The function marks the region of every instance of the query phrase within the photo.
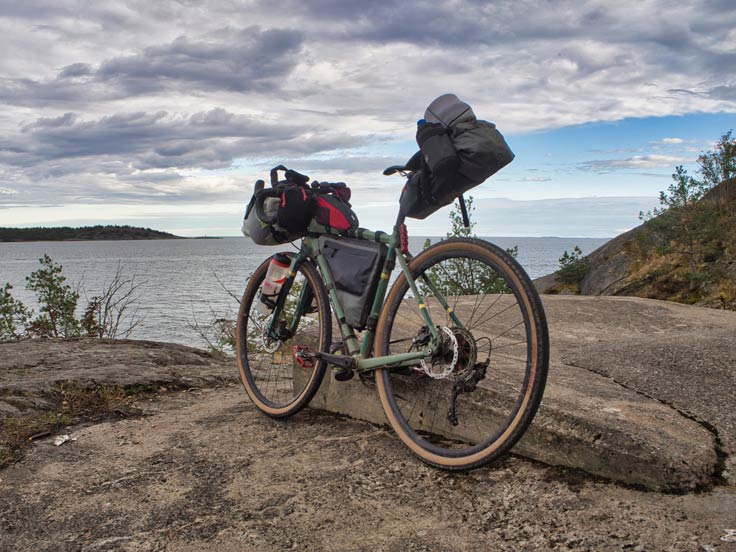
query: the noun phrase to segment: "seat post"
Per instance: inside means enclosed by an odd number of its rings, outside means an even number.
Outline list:
[[[399,213],[397,217],[396,222],[394,226],[394,234],[398,233],[400,228],[402,224],[404,224],[406,216],[399,209]]]

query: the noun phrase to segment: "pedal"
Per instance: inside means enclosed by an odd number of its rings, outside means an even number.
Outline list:
[[[299,345],[294,345],[293,350],[294,354],[294,358],[299,366],[303,368],[313,368],[315,365],[316,354],[310,350],[307,346]]]

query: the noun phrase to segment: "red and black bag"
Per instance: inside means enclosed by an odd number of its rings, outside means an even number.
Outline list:
[[[343,232],[358,227],[358,220],[350,205],[351,190],[343,183],[313,182],[308,184],[309,177],[280,165],[271,170],[271,188],[265,189],[262,180],[256,190],[247,211],[243,229],[245,235],[264,245],[283,243],[305,236],[312,220],[332,230]],[[285,171],[285,180],[278,180],[278,171]]]
[[[351,194],[350,188],[343,183],[313,182],[312,189],[315,193],[314,218],[317,223],[341,232],[357,228],[359,224],[357,217],[351,208],[350,200]]]

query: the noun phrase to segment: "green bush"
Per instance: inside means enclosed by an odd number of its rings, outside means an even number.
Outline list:
[[[136,304],[138,299],[135,292],[142,283],[134,283],[134,279],[123,278],[119,267],[112,282],[107,284],[101,295],[93,297],[88,303],[82,318],[78,320],[76,312],[80,297],[79,289],[68,284],[61,265],[56,264],[47,254],[39,260],[41,267],[26,278],[26,288],[36,293],[39,310],[37,315],[11,295],[12,286],[7,282],[0,290],[0,341],[8,341],[26,338],[66,338],[79,337],[83,332],[87,335],[102,338],[128,337],[130,333],[142,319],[137,316]]]
[[[36,292],[41,313],[30,322],[29,333],[34,337],[47,337],[60,338],[78,337],[80,333],[80,325],[75,316],[76,309],[79,298],[79,293],[66,283],[66,279],[62,274],[62,266],[54,263],[48,255],[44,255],[40,260],[42,267],[26,278],[27,288]]]
[[[22,337],[29,322],[30,314],[24,305],[13,297],[10,292],[12,289],[12,284],[6,283],[4,287],[0,289],[0,341],[6,341],[19,339]]]
[[[590,262],[588,258],[583,256],[581,249],[576,245],[570,254],[566,249],[563,254],[559,259],[559,264],[560,268],[556,274],[556,280],[561,283],[570,285],[579,284],[589,271],[590,267]]]

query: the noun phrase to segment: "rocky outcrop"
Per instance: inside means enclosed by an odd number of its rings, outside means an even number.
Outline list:
[[[652,240],[653,235],[645,225],[640,225],[614,238],[587,256],[589,267],[588,272],[579,283],[579,289],[574,290],[582,295],[636,295],[654,297],[660,299],[668,299],[672,297],[655,294],[643,294],[639,291],[648,284],[646,275],[637,275],[637,264],[642,264],[642,258],[650,255],[646,249],[643,254],[635,242],[644,236],[649,243],[647,247],[653,248],[657,240]],[[736,213],[736,178],[722,182],[713,188],[703,196],[702,201],[716,206],[720,213]],[[540,293],[572,293],[557,280],[557,272],[535,279],[534,283]],[[730,267],[727,262],[720,267],[720,272],[731,273],[736,267],[732,260]],[[667,265],[658,267],[658,272],[667,273]],[[721,220],[730,220],[733,225],[733,216]],[[677,267],[669,266],[670,270]]]
[[[637,298],[615,297],[544,296],[552,346],[550,370],[543,402],[535,421],[514,452],[549,464],[581,469],[606,478],[660,490],[683,491],[706,487],[721,480],[736,484],[736,414],[731,406],[736,392],[736,342],[732,339],[736,321],[736,313]],[[238,370],[234,359],[221,358],[196,349],[167,343],[82,339],[65,341],[37,340],[0,344],[0,419],[26,414],[30,410],[49,410],[49,397],[61,386],[71,384],[83,388],[204,388],[238,381]],[[382,424],[386,421],[374,390],[356,381],[341,383],[328,376],[311,406]],[[484,390],[482,404],[494,404],[493,385]]]
[[[722,478],[736,483],[736,415],[729,406],[736,391],[736,345],[731,337],[736,326],[736,313],[636,298],[544,296],[552,346],[551,363],[543,403],[533,424],[513,452],[550,464],[577,468],[611,479],[659,490],[682,491],[706,486]],[[342,383],[331,377],[326,379],[311,406],[376,423],[385,423],[385,418],[375,392],[357,381]],[[492,405],[498,402],[492,389],[487,389],[477,403]]]
[[[125,389],[155,386],[188,387],[204,387],[238,379],[237,367],[232,359],[225,359],[198,349],[166,343],[126,340],[105,340],[86,338],[70,340],[29,340],[0,344],[0,418],[33,410],[44,410],[48,404],[45,398],[61,385],[72,384],[80,388],[116,387]]]
[[[639,233],[643,231],[643,224],[614,238],[591,253],[587,257],[590,267],[587,273],[580,283],[580,295],[615,295],[626,287],[626,278],[630,274],[633,258],[630,252],[630,247]],[[556,272],[533,280],[535,285],[540,293],[558,293],[560,288],[559,283],[556,278]]]

